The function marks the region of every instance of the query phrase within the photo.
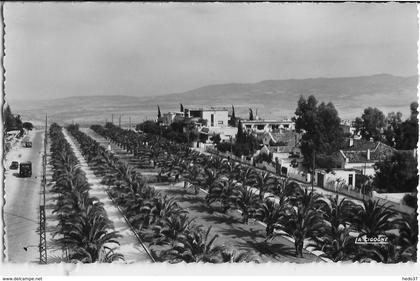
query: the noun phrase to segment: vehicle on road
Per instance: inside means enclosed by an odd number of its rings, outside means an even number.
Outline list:
[[[20,163],[19,168],[19,176],[22,177],[31,177],[32,175],[32,163],[29,161],[25,162]]]
[[[24,147],[29,148],[33,147],[32,146],[32,142],[30,141],[26,141],[24,145]]]
[[[19,167],[19,162],[17,161],[12,161],[12,162],[9,167],[10,170],[17,170]]]
[[[12,170],[17,170],[19,167],[19,162],[17,161],[12,161],[10,166],[8,167]]]

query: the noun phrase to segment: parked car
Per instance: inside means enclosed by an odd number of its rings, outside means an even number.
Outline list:
[[[19,162],[17,161],[12,161],[10,167],[8,167],[12,170],[17,170],[19,167]]]
[[[32,164],[29,160],[28,162],[24,162],[20,163],[19,168],[19,176],[22,177],[31,177],[32,175]]]
[[[24,146],[27,148],[31,148],[32,146],[32,142],[28,141],[24,143],[26,144]]]

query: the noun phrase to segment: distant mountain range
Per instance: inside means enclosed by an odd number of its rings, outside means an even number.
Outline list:
[[[50,119],[61,124],[65,123],[76,122],[80,124],[90,124],[100,122],[110,121],[114,113],[114,122],[118,122],[118,117],[122,113],[122,124],[128,124],[130,115],[132,124],[138,123],[147,118],[156,118],[158,103],[162,112],[179,110],[179,104],[183,103],[184,107],[193,106],[225,106],[230,108],[233,103],[237,115],[246,118],[250,107],[258,111],[258,116],[267,119],[273,119],[293,116],[299,97],[313,95],[320,101],[331,102],[336,106],[342,119],[351,119],[361,115],[363,109],[369,106],[377,107],[386,113],[393,111],[401,111],[405,119],[409,113],[409,104],[417,99],[417,92],[418,76],[400,77],[387,74],[378,74],[378,75],[354,77],[275,80],[268,80],[255,83],[235,83],[207,86],[181,93],[144,97],[122,96],[78,96],[56,99],[45,100],[11,101],[10,104],[13,112],[20,113],[25,120],[34,120],[36,124],[44,119],[47,112]]]

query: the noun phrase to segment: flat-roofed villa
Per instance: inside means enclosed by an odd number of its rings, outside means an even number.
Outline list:
[[[163,125],[169,126],[170,125],[174,122],[183,120],[184,118],[184,112],[169,112],[163,114],[159,121],[161,121]]]
[[[265,132],[278,132],[281,130],[295,130],[295,122],[289,119],[281,120],[267,120],[262,119],[258,120],[242,120],[241,122],[244,129],[244,130],[258,133]]]
[[[199,120],[200,119],[205,120],[205,126],[210,127],[228,127],[228,109],[224,107],[209,107],[205,108],[201,107],[197,107],[195,108],[185,108],[184,110],[185,114],[185,118],[191,118]]]

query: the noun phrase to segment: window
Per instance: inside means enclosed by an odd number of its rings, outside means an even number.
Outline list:
[[[214,114],[211,114],[211,127],[214,127]]]
[[[349,185],[352,186],[353,186],[353,174],[350,174],[349,177]]]
[[[218,125],[223,125],[223,121],[218,121]]]

